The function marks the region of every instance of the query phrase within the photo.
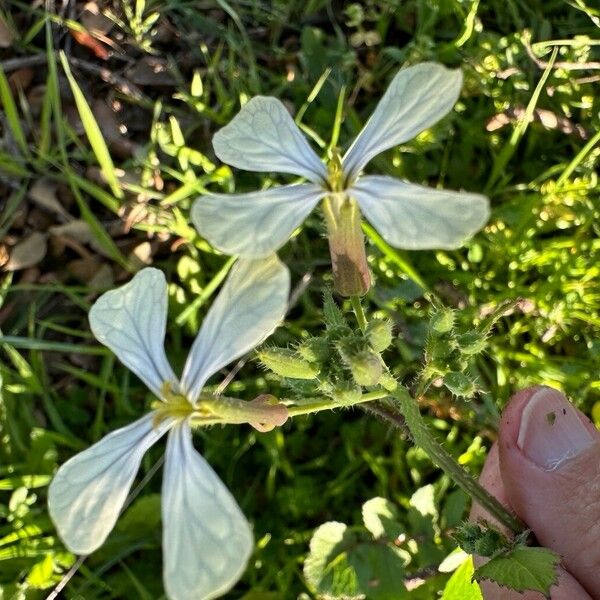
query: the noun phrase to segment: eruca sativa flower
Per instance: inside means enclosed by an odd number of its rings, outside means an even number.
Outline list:
[[[152,411],[130,425],[109,434],[91,447],[72,458],[59,469],[49,488],[49,512],[65,545],[74,553],[89,554],[101,546],[116,523],[145,452],[167,432],[166,459],[162,490],[164,581],[168,597],[174,600],[207,599],[221,596],[240,578],[253,548],[253,536],[250,526],[233,497],[213,470],[192,445],[192,427],[220,423],[249,423],[262,431],[287,421],[287,409],[269,397],[261,397],[251,402],[211,395],[202,391],[208,378],[230,362],[251,350],[275,329],[285,313],[289,291],[289,271],[274,255],[263,260],[241,260],[235,264],[224,286],[208,312],[189,354],[181,378],[177,379],[166,357],[163,345],[167,319],[167,284],[161,271],[149,267],[137,273],[129,283],[100,297],[92,307],[89,318],[93,334],[143,381],[159,400],[152,404]]]
[[[244,170],[289,173],[305,178],[309,183],[279,186],[260,191],[240,194],[212,194],[199,197],[192,208],[192,219],[200,233],[217,248],[225,253],[247,257],[261,257],[274,252],[286,242],[294,230],[321,201],[327,227],[336,291],[345,296],[360,296],[367,292],[371,283],[360,222],[362,213],[390,245],[406,249],[453,249],[481,228],[489,217],[488,199],[480,194],[434,189],[379,175],[361,175],[362,170],[371,159],[382,152],[407,141],[434,124],[450,111],[458,98],[462,84],[462,73],[434,63],[423,63],[398,71],[367,123],[343,157],[334,151],[325,165],[311,148],[281,101],[273,97],[257,96],[248,101],[230,123],[215,134],[213,144],[216,155],[225,163]]]

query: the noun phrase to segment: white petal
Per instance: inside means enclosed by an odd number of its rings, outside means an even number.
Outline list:
[[[146,450],[160,438],[171,424],[165,420],[158,428],[153,429],[153,412],[125,427],[114,431],[89,448],[73,457],[60,467],[50,485],[48,493],[48,504],[49,512],[61,538],[69,550],[77,554],[89,554],[101,546],[114,526]]]
[[[375,156],[385,150],[408,141],[424,130],[432,126],[451,110],[459,96],[462,83],[462,74],[460,70],[450,70],[439,64],[433,63],[422,63],[399,71],[394,78],[367,123],[343,158],[343,166],[347,181],[352,182],[365,165]]]
[[[124,365],[133,371],[149,388],[154,394],[160,397],[161,385],[166,381],[177,381],[166,358],[163,346],[166,326],[167,308],[167,286],[163,273],[157,269],[145,268],[136,274],[130,282],[99,297],[90,310],[89,319],[92,331],[97,339],[112,350]]]
[[[276,328],[285,314],[289,292],[290,276],[287,267],[281,263],[274,254],[264,260],[239,260],[232,269],[224,286],[208,312],[186,362],[181,381],[182,388],[191,402],[195,402],[207,378],[224,366],[254,348]]]
[[[231,120],[229,124],[218,131],[213,138],[213,146],[216,154],[221,161],[238,168],[251,171],[290,173],[300,175],[315,183],[323,182],[327,176],[326,168],[312,149],[283,104],[278,99],[271,97],[257,96],[248,101],[237,115]]]
[[[190,427],[185,422],[174,427],[168,437],[162,497],[164,582],[169,600],[206,600],[220,596],[230,589],[243,574],[253,547],[253,536],[249,525],[232,495],[201,455],[192,447]]]
[[[319,186],[312,184],[278,186],[267,190],[243,194],[227,195],[208,195],[199,197],[192,208],[191,217],[200,234],[219,250],[230,255],[239,255],[249,258],[265,257],[278,249],[287,241],[294,230],[309,214],[324,194]]]
[[[463,241],[481,229],[488,219],[490,214],[488,198],[478,194],[435,189],[404,182],[390,177],[380,176],[365,176],[360,178],[348,192],[357,200],[364,215],[388,243],[398,248],[409,249],[451,249],[459,247]]]

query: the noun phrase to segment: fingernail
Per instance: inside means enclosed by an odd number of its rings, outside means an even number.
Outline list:
[[[526,456],[542,468],[549,471],[559,468],[565,461],[578,455],[584,450],[595,443],[594,438],[579,417],[575,409],[563,394],[551,388],[542,387],[534,393],[523,410],[521,420],[517,444]]]

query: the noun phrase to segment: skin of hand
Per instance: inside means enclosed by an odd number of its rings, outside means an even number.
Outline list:
[[[570,403],[562,393],[549,387],[539,386],[523,390],[512,397],[503,412],[496,441],[488,456],[479,482],[501,502],[516,513],[534,533],[540,545],[550,548],[562,556],[558,584],[551,589],[551,600],[581,600],[600,599],[600,433],[588,419]],[[536,592],[518,593],[484,581],[481,586],[485,600],[543,600],[543,595]],[[485,519],[507,533],[494,519],[475,503],[471,511],[470,520]],[[476,557],[475,564],[481,564],[483,560]]]

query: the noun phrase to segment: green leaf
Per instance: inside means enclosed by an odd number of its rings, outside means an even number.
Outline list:
[[[316,530],[310,544],[310,551],[304,565],[304,575],[319,598],[352,600],[368,598],[370,600],[400,600],[406,592],[404,584],[405,565],[410,561],[410,554],[392,545],[359,538],[342,523],[329,521]]]
[[[320,597],[326,599],[343,598],[347,600],[359,600],[365,597],[359,587],[358,577],[354,568],[348,564],[347,553],[357,542],[356,536],[350,532],[345,524],[337,522],[328,522],[317,528],[311,540],[309,554],[304,564],[304,575],[306,579]]]
[[[550,588],[558,582],[557,570],[561,557],[547,548],[518,546],[509,554],[496,557],[474,571],[474,578],[478,581],[486,579],[493,581],[499,585],[521,592],[528,590],[538,591],[550,599]]]
[[[107,146],[93,113],[88,104],[83,93],[77,83],[71,71],[65,53],[61,52],[60,57],[62,65],[70,85],[78,111],[81,120],[87,137],[96,158],[104,176],[113,193],[117,198],[121,199],[124,195],[117,178],[113,162]]]
[[[484,600],[478,584],[472,581],[474,571],[473,560],[470,555],[454,573],[447,583],[442,593],[441,600]]]
[[[365,527],[369,530],[375,539],[386,537],[389,541],[393,541],[406,532],[404,528],[398,521],[398,512],[396,507],[393,503],[386,499],[381,497],[375,497],[364,503],[362,507],[362,516]]]

